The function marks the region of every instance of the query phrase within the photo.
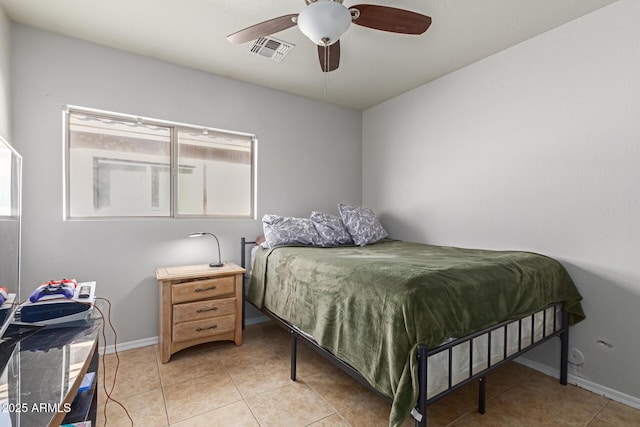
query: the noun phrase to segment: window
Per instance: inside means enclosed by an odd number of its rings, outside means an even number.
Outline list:
[[[0,136],[0,221],[8,219],[16,219],[19,213],[19,202],[21,167],[21,158]]]
[[[65,112],[66,174],[66,218],[125,217],[185,217],[252,218],[254,214],[255,186],[255,151],[256,139],[254,135],[162,121],[69,106]]]

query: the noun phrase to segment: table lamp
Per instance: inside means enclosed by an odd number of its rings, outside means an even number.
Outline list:
[[[211,267],[220,267],[224,266],[224,265],[221,260],[220,246],[218,238],[212,233],[206,232],[195,232],[189,234],[189,237],[199,237],[207,235],[211,236],[216,240],[218,251],[218,262],[213,262],[208,265]]]

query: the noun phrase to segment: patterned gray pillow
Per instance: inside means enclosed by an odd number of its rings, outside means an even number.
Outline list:
[[[320,239],[312,221],[306,218],[285,217],[276,215],[266,214],[262,219],[265,241],[269,247],[273,247],[285,245],[319,245]]]
[[[321,212],[313,211],[310,218],[313,223],[320,238],[320,246],[326,247],[330,247],[348,244],[352,244],[353,240],[350,235],[341,218],[337,216],[328,214]]]
[[[341,217],[355,244],[360,246],[364,246],[382,239],[389,235],[382,226],[374,213],[371,209],[362,207],[355,207],[344,204],[339,204],[338,206]]]

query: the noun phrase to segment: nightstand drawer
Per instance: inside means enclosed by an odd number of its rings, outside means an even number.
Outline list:
[[[185,341],[221,334],[227,332],[234,331],[236,324],[236,315],[228,315],[214,318],[175,324],[173,330],[173,335],[172,339],[176,342]]]
[[[180,283],[172,286],[172,301],[174,304],[182,302],[198,300],[224,295],[233,294],[235,290],[235,276],[226,276],[222,277]]]
[[[178,304],[173,306],[173,323],[177,324],[182,322],[198,320],[209,318],[235,314],[236,310],[236,298],[224,298],[222,299],[215,299],[188,303]]]

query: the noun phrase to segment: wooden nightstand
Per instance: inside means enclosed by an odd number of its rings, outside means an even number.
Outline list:
[[[199,265],[156,268],[156,276],[160,286],[160,319],[159,344],[162,363],[167,363],[172,354],[191,346],[212,341],[231,340],[237,345],[242,345],[242,307],[243,277],[244,269],[235,264],[226,262],[223,267],[210,267],[205,264]]]

